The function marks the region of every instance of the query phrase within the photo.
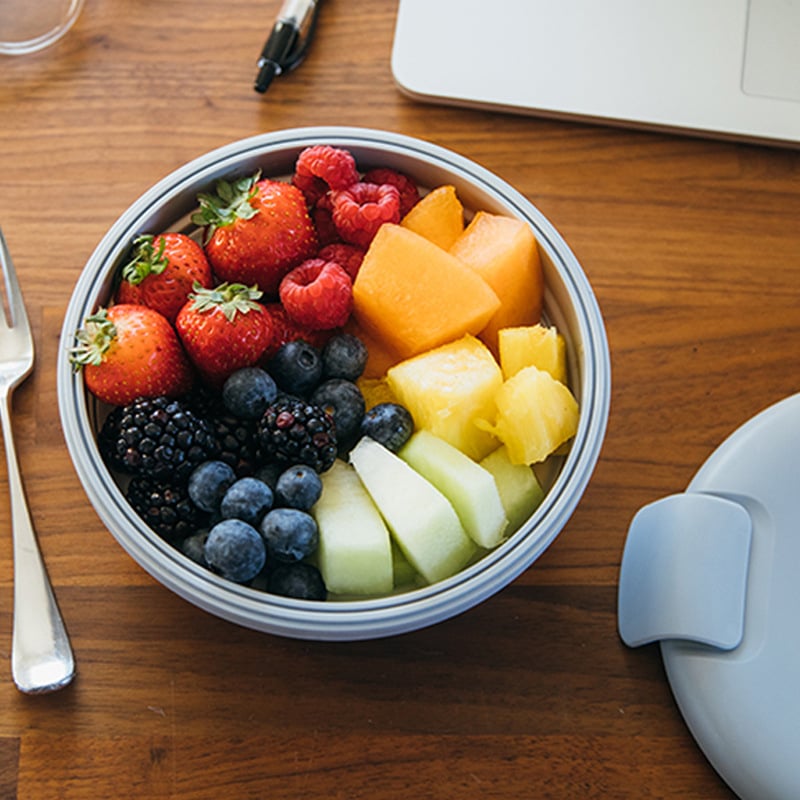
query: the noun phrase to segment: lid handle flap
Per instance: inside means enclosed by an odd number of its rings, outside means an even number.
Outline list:
[[[750,515],[740,504],[724,498],[702,493],[686,493],[669,496],[643,507],[634,517],[629,528],[621,565],[618,599],[618,621],[620,636],[627,646],[635,647],[663,639],[681,639],[694,641],[726,650],[737,648],[743,637],[745,596],[752,527]]]

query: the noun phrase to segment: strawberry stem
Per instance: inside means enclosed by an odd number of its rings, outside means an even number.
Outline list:
[[[134,286],[140,284],[149,274],[160,274],[167,268],[168,260],[164,255],[166,243],[165,238],[160,238],[158,249],[154,248],[153,244],[155,236],[149,235],[141,235],[134,240],[133,244],[136,249],[132,260],[122,268],[122,278]]]
[[[77,331],[75,337],[77,342],[76,346],[70,349],[70,360],[76,372],[86,365],[97,366],[101,364],[105,353],[118,334],[113,322],[109,319],[105,308],[100,308],[97,312],[87,317],[82,328]]]
[[[228,226],[240,219],[250,219],[259,212],[250,202],[258,193],[257,183],[260,179],[260,171],[251,176],[242,178],[232,183],[220,178],[215,187],[215,193],[202,193],[198,196],[199,210],[192,215],[191,219],[194,224],[206,228],[205,242],[207,242],[217,228]]]
[[[218,309],[222,311],[228,321],[233,321],[237,313],[246,314],[253,310],[263,312],[263,307],[258,301],[263,294],[256,285],[249,287],[242,284],[230,283],[225,282],[212,289],[206,289],[196,281],[193,286],[194,291],[189,295],[193,310],[199,313],[208,313]]]

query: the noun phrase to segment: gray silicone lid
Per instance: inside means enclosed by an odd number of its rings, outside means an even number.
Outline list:
[[[794,395],[768,408],[744,424],[717,449],[697,473],[684,494],[671,496],[643,508],[632,520],[623,554],[618,601],[619,635],[630,647],[659,640],[668,680],[685,721],[711,764],[743,800],[795,800],[800,797],[800,552],[800,395]]]

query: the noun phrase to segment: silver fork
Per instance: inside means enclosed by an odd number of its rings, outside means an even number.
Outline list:
[[[65,686],[72,680],[75,670],[73,653],[38,546],[20,474],[11,425],[11,396],[13,391],[32,371],[34,359],[33,339],[15,271],[3,234],[0,229],[0,267],[4,276],[6,301],[5,313],[0,313],[0,416],[8,470],[13,536],[14,582],[14,608],[12,650],[12,675],[18,690],[27,693],[45,693]]]

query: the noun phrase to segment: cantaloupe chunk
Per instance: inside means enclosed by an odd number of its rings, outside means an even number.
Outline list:
[[[387,223],[382,225],[369,247],[353,286],[354,314],[357,322],[369,334],[391,351],[395,351],[405,358],[421,353],[467,334],[478,334],[501,307],[499,297],[478,272],[422,236],[400,225]]]
[[[403,356],[395,351],[384,341],[378,339],[362,326],[352,314],[344,328],[345,332],[352,334],[361,340],[368,350],[368,356],[362,377],[378,379],[384,377],[388,369],[395,364],[403,360]]]
[[[450,248],[464,229],[464,210],[453,185],[442,185],[434,189],[417,202],[401,221],[401,225],[420,234],[444,249]]]
[[[515,218],[479,211],[451,247],[449,252],[474,269],[494,289],[502,304],[479,336],[497,356],[497,334],[500,328],[531,325],[539,321],[542,309],[544,285],[541,263],[536,240],[528,223]]]

